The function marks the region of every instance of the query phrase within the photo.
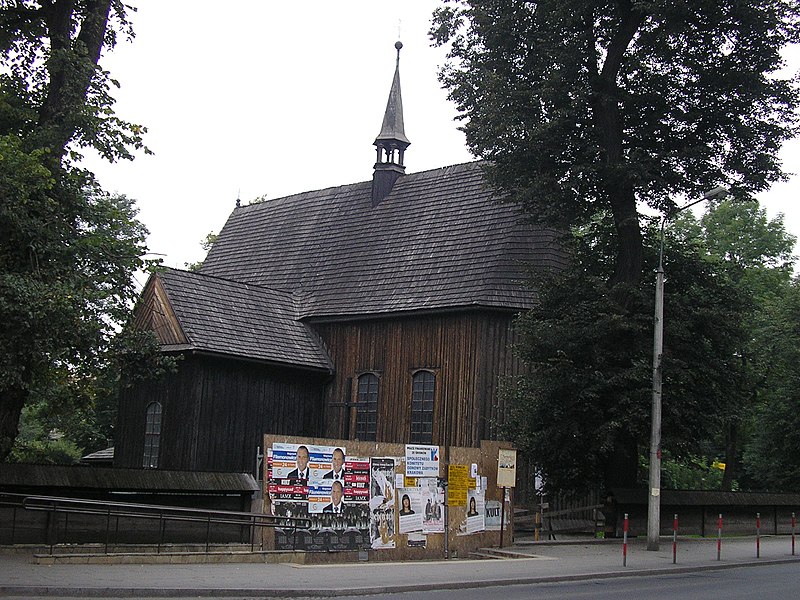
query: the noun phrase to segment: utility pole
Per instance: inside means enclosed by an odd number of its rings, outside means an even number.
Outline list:
[[[650,441],[649,464],[648,524],[647,533],[647,550],[659,550],[660,510],[661,450],[660,446],[662,406],[662,374],[663,328],[664,281],[663,257],[664,231],[666,215],[661,221],[659,261],[656,277],[654,328],[653,373],[651,437]]]
[[[665,274],[663,266],[664,232],[667,219],[684,210],[702,201],[714,199],[722,199],[728,195],[728,190],[723,187],[716,187],[704,194],[702,198],[677,209],[665,215],[661,220],[659,258],[656,280],[654,327],[653,364],[651,430],[649,458],[649,483],[647,537],[647,550],[655,551],[659,549],[661,487],[661,458],[662,384],[663,324],[664,290]]]

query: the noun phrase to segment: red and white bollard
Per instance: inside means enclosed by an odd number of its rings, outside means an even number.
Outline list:
[[[676,564],[677,552],[677,541],[678,519],[678,515],[674,513],[673,524],[673,542],[672,546],[673,556],[673,564]]]
[[[796,518],[796,514],[793,512],[791,516],[791,546],[792,556],[796,555],[795,554],[795,538]]]
[[[629,522],[628,513],[624,513],[623,530],[623,566],[627,566],[627,541],[629,526]]]
[[[760,511],[756,517],[756,557],[760,559],[760,530],[761,526]]]
[[[723,527],[723,517],[721,512],[718,517],[718,526],[717,549],[717,561],[721,560],[722,531]]]

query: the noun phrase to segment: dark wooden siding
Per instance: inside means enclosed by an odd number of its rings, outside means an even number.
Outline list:
[[[501,312],[471,312],[352,322],[314,324],[325,344],[336,367],[335,379],[328,388],[324,436],[329,437],[355,437],[355,410],[337,404],[356,400],[357,376],[365,372],[373,372],[379,375],[377,441],[407,443],[410,435],[411,395],[411,376],[416,369],[428,369],[436,373],[433,444],[475,446],[483,439],[496,439],[498,422],[505,416],[499,395],[500,380],[506,375],[517,373],[521,367],[513,352],[513,314]]]
[[[162,403],[162,427],[159,469],[254,472],[256,451],[265,433],[320,436],[322,424],[322,403],[325,381],[321,376],[297,370],[280,369],[258,364],[189,355],[180,361],[178,371],[157,381],[139,382],[133,388],[122,390],[115,453],[115,467],[141,467],[144,439],[145,410],[148,403],[156,400]]]

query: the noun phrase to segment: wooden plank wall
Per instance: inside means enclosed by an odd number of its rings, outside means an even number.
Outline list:
[[[178,320],[171,307],[162,283],[158,277],[154,276],[149,281],[142,293],[134,311],[133,325],[136,329],[153,331],[161,343],[165,345],[186,344],[188,341],[182,329]]]
[[[187,355],[179,364],[178,372],[167,375],[159,381],[141,382],[122,392],[118,420],[118,437],[115,449],[115,467],[141,468],[144,439],[145,409],[153,399],[162,402],[162,430],[159,469],[254,472],[256,451],[265,432],[304,435],[319,435],[322,430],[323,377],[305,372],[276,369],[263,365]]]
[[[482,440],[474,447],[440,447],[441,463],[439,477],[447,477],[447,464],[478,464],[478,474],[487,477],[486,500],[502,500],[502,489],[496,486],[499,448],[512,448],[511,443]],[[264,448],[270,448],[275,442],[314,445],[346,447],[348,456],[373,457],[405,457],[405,444],[380,442],[362,442],[350,440],[273,435],[264,435]],[[498,546],[500,542],[500,531],[486,531],[469,535],[457,534],[459,527],[466,518],[467,507],[448,507],[448,556],[466,558],[478,548]],[[445,534],[427,534],[427,543],[425,548],[408,547],[408,534],[395,533],[396,548],[391,549],[369,550],[369,561],[384,561],[433,559],[445,557]],[[511,499],[506,508],[509,519],[505,524],[504,546],[511,545],[513,528],[513,489],[509,488]],[[265,548],[274,549],[274,532],[267,529],[264,533]],[[269,494],[265,494],[263,513],[271,513]],[[404,473],[404,462],[397,461],[395,473]],[[399,524],[395,522],[395,531],[399,531]]]
[[[471,312],[340,323],[313,324],[326,346],[336,367],[336,375],[326,394],[325,435],[331,437],[355,437],[355,410],[335,405],[357,399],[357,377],[366,372],[375,372],[379,376],[377,440],[388,442],[408,442],[410,435],[412,373],[419,369],[428,369],[436,373],[436,386],[433,443],[475,447],[481,439],[494,439],[505,412],[498,395],[502,376],[518,373],[522,366],[513,353],[513,313],[476,311]]]

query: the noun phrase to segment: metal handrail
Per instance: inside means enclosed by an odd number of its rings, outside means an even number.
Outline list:
[[[279,516],[260,513],[195,508],[108,501],[29,495],[22,497],[22,505],[26,510],[47,512],[53,514],[62,513],[66,515],[65,520],[72,514],[106,516],[104,553],[108,553],[111,517],[118,521],[120,517],[159,521],[159,542],[157,552],[160,553],[166,521],[202,523],[206,525],[205,552],[209,552],[211,524],[226,524],[251,527],[251,552],[255,548],[255,528],[270,527],[292,529],[293,549],[295,548],[297,529],[310,529],[311,523],[309,518]],[[50,548],[51,555],[56,544],[55,539],[51,539]],[[18,497],[22,495],[12,494]]]

